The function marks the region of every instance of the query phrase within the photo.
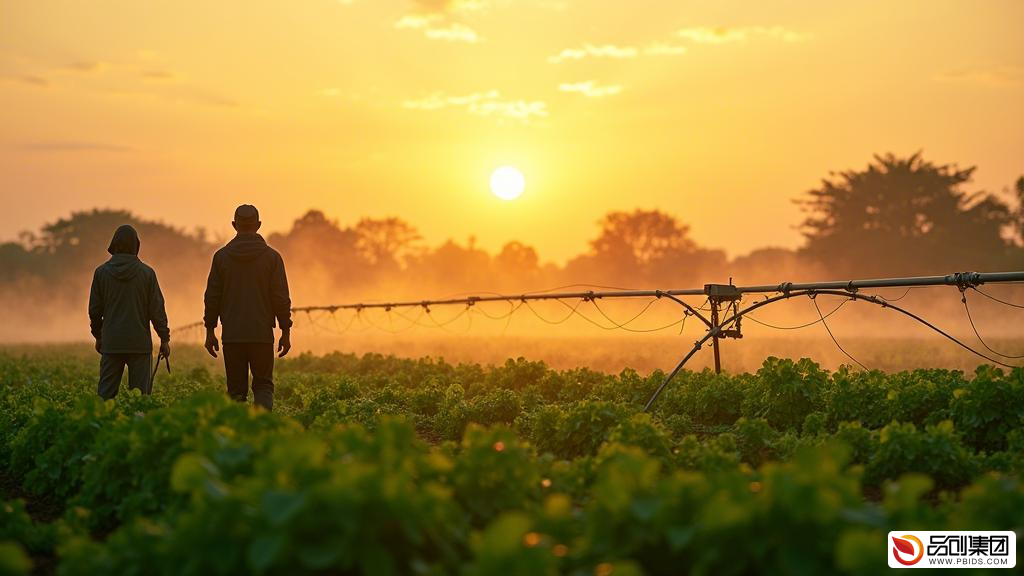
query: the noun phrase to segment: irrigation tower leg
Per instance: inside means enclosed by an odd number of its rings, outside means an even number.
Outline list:
[[[721,367],[719,343],[718,330],[720,329],[719,322],[719,304],[716,298],[710,299],[711,307],[711,317],[712,329],[715,333],[713,337],[713,349],[715,370],[716,374],[721,374]]]

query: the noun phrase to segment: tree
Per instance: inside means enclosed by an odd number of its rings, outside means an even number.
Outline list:
[[[468,291],[491,289],[495,288],[490,255],[475,246],[475,240],[471,237],[464,247],[450,239],[435,249],[426,251],[409,259],[408,270],[409,287],[412,293],[419,294],[451,290]]]
[[[493,261],[495,275],[500,281],[500,287],[514,290],[534,286],[539,279],[540,274],[539,257],[537,251],[532,247],[517,241],[512,241],[505,244]]]
[[[1001,268],[1012,258],[1012,244],[1004,234],[1012,221],[1009,205],[991,194],[965,192],[962,187],[971,180],[974,168],[961,169],[954,165],[936,165],[924,160],[918,153],[906,158],[899,158],[891,154],[879,156],[863,171],[848,171],[833,175],[798,201],[808,215],[801,227],[806,240],[805,253],[839,275],[884,275],[932,274],[957,270]]]
[[[1016,225],[1017,238],[1018,242],[1024,242],[1024,175],[1018,178],[1015,184],[1015,188],[1017,204]]]
[[[417,242],[423,238],[413,226],[398,218],[390,217],[383,219],[375,219],[365,218],[360,220],[355,227],[355,232],[357,236],[357,246],[364,258],[374,266],[386,266],[394,269],[399,267],[399,263],[413,250]]]
[[[61,280],[61,284],[78,291],[81,284],[89,282],[94,268],[109,256],[105,251],[115,229],[122,224],[130,224],[136,228],[141,238],[141,256],[160,272],[170,286],[206,273],[194,269],[193,262],[208,257],[213,248],[201,235],[190,234],[181,229],[159,222],[142,219],[125,210],[94,209],[86,212],[74,212],[70,216],[45,225],[38,234],[25,235],[22,242],[36,259],[32,264],[36,273],[43,277]]]
[[[681,223],[674,217],[658,210],[637,210],[630,212],[611,212],[600,221],[601,233],[592,241],[590,254],[575,258],[566,265],[565,279],[571,282],[612,283],[616,285],[648,283],[669,285],[692,280],[703,274],[717,273],[726,260],[723,252],[701,249],[689,236],[689,227]]]
[[[638,209],[631,213],[621,212],[610,212],[601,222],[601,234],[590,244],[596,254],[631,258],[638,265],[643,267],[672,253],[691,252],[696,248],[696,244],[688,237],[689,227],[678,222],[674,217],[657,210],[647,211]]]
[[[517,241],[512,241],[505,244],[500,252],[495,258],[495,264],[501,269],[513,274],[533,274],[538,270],[539,262],[538,254],[534,248]]]
[[[310,210],[294,222],[291,229],[285,234],[271,234],[267,241],[280,250],[285,258],[290,276],[301,276],[304,282],[294,282],[293,299],[307,299],[332,296],[341,290],[365,284],[373,280],[370,276],[371,267],[361,255],[357,247],[358,236],[352,229],[340,227],[336,221],[329,219],[320,210]]]

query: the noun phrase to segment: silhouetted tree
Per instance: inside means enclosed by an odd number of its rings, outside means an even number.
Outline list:
[[[404,258],[410,254],[418,241],[422,239],[419,233],[413,226],[398,218],[390,217],[383,219],[375,219],[365,218],[360,220],[355,227],[358,248],[361,254],[372,265],[393,269],[397,269]]]
[[[717,274],[726,261],[724,252],[701,249],[689,236],[689,227],[681,223],[674,217],[658,210],[638,210],[631,212],[610,212],[601,222],[601,233],[591,244],[591,253],[571,260],[566,267],[566,279],[575,282],[587,282],[633,284],[648,282],[665,285],[688,281],[702,274]]]
[[[495,288],[495,282],[492,271],[490,254],[475,246],[475,239],[471,238],[464,248],[450,239],[437,248],[408,258],[408,277],[410,288],[422,295],[425,286],[436,292],[467,291]]]
[[[11,281],[20,277],[40,275],[42,271],[40,267],[40,258],[22,244],[15,242],[0,243],[0,281]]]
[[[631,213],[621,212],[610,212],[601,222],[601,234],[590,243],[595,253],[599,255],[607,254],[616,256],[629,255],[637,265],[644,266],[663,258],[668,254],[691,252],[696,248],[696,244],[688,237],[689,227],[678,222],[676,218],[658,210],[638,210]]]
[[[171,288],[182,286],[203,273],[194,271],[193,262],[207,256],[213,248],[202,233],[190,234],[178,228],[159,222],[142,219],[127,211],[95,209],[87,212],[74,212],[71,216],[43,226],[39,234],[23,234],[21,251],[12,248],[4,249],[3,266],[23,267],[32,274],[55,280],[70,290],[79,290],[81,285],[89,281],[94,268],[109,256],[106,252],[113,231],[122,224],[132,224],[139,232],[142,242],[141,256],[161,273],[161,284]]]
[[[809,191],[806,198],[799,200],[808,215],[803,224],[807,254],[837,274],[881,275],[935,273],[961,269],[997,269],[1005,266],[1012,255],[1012,243],[1003,235],[1011,221],[1011,211],[1007,204],[990,194],[965,192],[962,188],[971,178],[974,168],[961,169],[953,165],[938,166],[924,160],[919,153],[906,158],[898,158],[891,154],[879,156],[864,170],[843,172],[823,181],[820,188]]]
[[[1024,242],[1024,175],[1018,178],[1015,184],[1015,189],[1017,202],[1016,225],[1017,238],[1018,242]]]
[[[512,241],[505,244],[500,251],[493,259],[494,274],[496,278],[498,288],[512,290],[522,290],[539,284],[541,271],[538,253],[534,248],[517,241]]]
[[[357,247],[358,236],[354,230],[340,227],[336,221],[329,219],[320,210],[310,210],[294,222],[291,229],[285,234],[270,234],[268,242],[280,250],[285,259],[290,275],[301,276],[303,281],[293,282],[293,300],[306,300],[344,291],[373,281],[371,267]]]

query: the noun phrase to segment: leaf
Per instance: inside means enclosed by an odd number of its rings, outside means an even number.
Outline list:
[[[196,454],[189,453],[181,456],[173,465],[171,477],[171,485],[174,490],[180,492],[187,492],[196,488],[202,484],[208,477],[208,469],[202,457]]]
[[[654,517],[660,506],[660,502],[657,498],[649,497],[637,497],[631,504],[631,509],[635,517],[642,521],[648,521]]]
[[[275,533],[261,535],[255,538],[250,544],[247,551],[247,556],[250,566],[258,573],[263,573],[271,566],[278,555],[284,544],[284,538],[282,534]]]
[[[291,492],[277,491],[269,491],[262,495],[262,508],[269,521],[274,525],[279,526],[285,523],[293,517],[302,507],[306,503],[305,495]]]
[[[913,545],[908,541],[900,538],[892,537],[895,547],[901,552],[905,554],[913,556],[915,554]]]
[[[362,565],[364,573],[384,576],[395,573],[395,568],[394,561],[385,549],[379,546],[371,546],[365,549],[361,555]]]
[[[337,561],[342,555],[342,546],[329,543],[320,543],[322,544],[306,545],[299,549],[298,556],[300,563],[305,567],[315,570],[323,570],[329,567]]]
[[[668,529],[667,534],[667,538],[670,546],[673,551],[678,551],[688,545],[696,534],[696,528],[692,526],[673,526]]]

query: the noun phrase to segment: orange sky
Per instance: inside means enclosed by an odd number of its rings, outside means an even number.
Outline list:
[[[761,245],[797,245],[800,213],[790,200],[832,170],[864,166],[873,152],[924,153],[931,161],[978,165],[976,187],[999,192],[1024,171],[1024,1],[730,1],[434,0],[150,1],[0,0],[0,240],[77,210],[96,206],[128,208],[142,215],[228,234],[231,209],[243,200],[259,205],[267,230],[281,229],[314,206],[349,225],[362,216],[401,216],[418,227],[430,243],[473,235],[489,250],[515,238],[537,246],[544,258],[559,261],[584,250],[600,216],[611,210],[660,207],[690,224],[696,241],[737,254]],[[500,201],[486,188],[490,171],[503,164],[517,165],[526,176],[526,193],[516,201]]]

